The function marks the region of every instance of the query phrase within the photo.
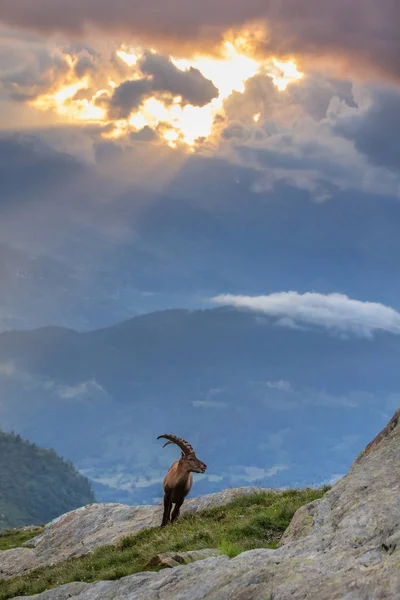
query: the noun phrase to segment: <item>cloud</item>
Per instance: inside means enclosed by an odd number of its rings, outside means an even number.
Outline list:
[[[267,478],[272,477],[276,475],[281,472],[289,469],[289,467],[285,465],[276,465],[268,469],[262,468],[255,466],[242,466],[238,465],[235,469],[238,473],[233,475],[230,477],[231,481],[245,481],[250,483]]]
[[[205,78],[198,69],[191,67],[186,70],[179,69],[173,64],[169,58],[152,52],[146,52],[140,60],[139,65],[143,73],[152,77],[152,90],[161,92],[165,91],[170,93],[175,96],[181,96],[188,103],[194,106],[203,106],[207,104],[219,94],[218,90],[210,80]]]
[[[298,323],[320,327],[342,333],[370,337],[375,331],[384,331],[400,335],[400,313],[388,306],[378,303],[361,301],[352,299],[343,294],[335,293],[331,294],[309,293],[302,294],[292,291],[260,296],[240,296],[225,294],[213,298],[214,303],[231,305],[237,308],[250,310],[265,314],[273,318],[288,317]]]
[[[299,325],[292,319],[288,317],[282,317],[284,318],[277,320],[276,325],[284,327],[293,329],[302,330],[304,331],[306,328]]]
[[[42,377],[34,375],[23,369],[17,366],[15,362],[10,361],[0,363],[0,377],[17,381],[23,385],[27,389],[33,389],[49,385],[52,386],[53,382],[49,380],[45,381]]]
[[[81,0],[67,3],[62,0],[2,0],[0,7],[0,20],[14,26],[49,32],[67,32],[82,33],[90,26],[99,27],[108,32],[124,32],[138,39],[161,43],[177,48],[194,44],[205,47],[216,44],[228,28],[242,28],[244,24],[254,21],[264,24],[267,31],[261,38],[260,49],[269,54],[298,55],[315,60],[327,59],[343,68],[373,70],[387,77],[400,77],[400,43],[397,26],[400,20],[400,6],[397,0],[353,0],[351,4],[346,0],[338,0],[329,4],[314,0],[304,0],[300,3],[292,0],[249,0],[245,3],[241,0],[206,0],[195,5],[185,0],[172,0],[168,3],[158,0],[150,2],[117,0],[111,3],[107,0]]]
[[[241,140],[246,139],[249,135],[249,133],[245,126],[238,122],[232,121],[227,127],[223,129],[222,133],[222,137],[227,140],[232,139],[237,139]]]
[[[290,382],[285,380],[281,380],[277,381],[270,381],[266,383],[266,386],[271,389],[275,389],[285,391],[289,391],[293,388],[292,387]]]
[[[293,429],[289,428],[284,428],[274,433],[268,434],[265,441],[259,444],[258,449],[263,452],[268,452],[272,451],[276,453],[279,452],[284,452],[286,453],[284,448],[287,442],[287,438],[293,435]]]
[[[398,141],[400,137],[400,94],[397,88],[379,88],[372,90],[370,102],[364,110],[338,118],[332,129],[337,133],[352,141],[359,152],[367,157],[372,164],[392,169],[398,172],[400,168],[400,149]]]
[[[376,401],[374,395],[361,391],[353,390],[345,394],[339,394],[329,393],[324,389],[303,386],[295,387],[286,380],[275,382],[260,382],[253,387],[253,393],[256,393],[257,397],[263,405],[274,411],[290,411],[312,406],[316,407],[354,409],[372,404]],[[267,435],[268,441],[265,446],[266,448],[273,438],[277,444],[281,434],[286,434],[290,433],[290,429],[284,429],[275,437],[271,438]]]
[[[161,484],[164,478],[163,475],[156,476],[152,475],[133,475],[130,473],[121,472],[121,466],[111,469],[101,469],[99,474],[94,468],[93,472],[91,469],[80,469],[82,473],[93,481],[118,490],[131,491],[135,489],[144,489],[152,486],[156,484]]]
[[[201,400],[197,401],[193,401],[192,404],[195,408],[208,408],[222,410],[226,409],[228,407],[227,403],[209,400],[199,401]]]
[[[280,183],[305,191],[316,201],[322,202],[333,198],[338,192],[348,189],[361,190],[369,194],[400,196],[400,174],[390,170],[385,154],[391,153],[393,164],[397,160],[395,140],[397,128],[395,124],[393,136],[389,136],[388,149],[384,149],[385,132],[389,125],[379,134],[380,113],[374,120],[375,124],[373,134],[368,136],[370,125],[366,125],[366,138],[377,158],[372,166],[364,144],[357,140],[355,133],[355,124],[366,120],[365,114],[371,104],[374,93],[372,89],[330,79],[326,80],[316,75],[308,77],[290,87],[282,94],[277,91],[267,76],[257,75],[247,81],[243,94],[234,93],[225,101],[226,123],[221,135],[220,152],[231,161],[253,169],[259,173],[258,178],[252,189],[260,193],[273,191]],[[392,110],[387,112],[396,124],[394,104]],[[257,123],[254,122],[254,115],[258,115]],[[375,136],[378,143],[374,147]]]
[[[353,390],[346,393],[340,394],[329,393],[324,389],[301,386],[297,388],[292,387],[288,390],[280,390],[272,389],[265,391],[265,383],[260,383],[257,389],[257,396],[263,405],[272,411],[289,411],[298,410],[301,406],[301,410],[309,410],[309,407],[318,407],[338,409],[339,408],[348,411],[352,411],[362,406],[367,407],[381,403],[381,398],[360,390]],[[268,440],[264,445],[264,449],[269,447],[271,440],[267,435]],[[287,429],[282,432],[287,433],[291,430]],[[276,441],[278,443],[279,435]]]
[[[19,382],[27,390],[38,390],[52,398],[56,397],[66,401],[81,401],[88,400],[101,401],[108,400],[109,396],[106,390],[94,380],[87,380],[74,385],[63,384],[36,374],[31,373],[28,371],[18,367],[14,362],[10,361],[0,363],[0,378],[10,379]]]
[[[145,97],[151,94],[152,88],[151,81],[146,79],[140,79],[138,80],[126,81],[119,85],[115,90],[110,101],[110,115],[117,119],[121,119],[129,117],[130,113],[141,105]]]
[[[74,67],[74,71],[76,76],[80,79],[89,73],[96,72],[97,66],[94,61],[93,56],[87,55],[83,56],[79,57]]]
[[[0,27],[0,92],[2,96],[15,101],[21,101],[32,100],[51,89],[56,89],[67,75],[70,69],[66,55],[57,47],[45,44],[43,40],[31,39],[24,35],[15,36],[5,35],[5,31]]]
[[[311,71],[304,74],[303,78],[288,86],[283,93],[278,90],[271,77],[272,69],[269,69],[268,74],[260,72],[246,81],[244,92],[234,91],[225,101],[224,108],[227,119],[232,122],[238,121],[248,127],[254,127],[266,136],[274,131],[278,132],[280,126],[293,126],[298,119],[306,115],[318,122],[326,117],[333,98],[344,106],[355,108],[357,107],[353,94],[353,84],[348,80],[334,79],[326,75]],[[261,124],[266,121],[268,122],[268,130],[262,131]],[[253,121],[256,114],[258,115],[257,124]]]
[[[81,400],[92,399],[98,397],[108,396],[107,392],[106,392],[102,386],[98,384],[94,379],[90,381],[86,381],[75,385],[62,385],[58,386],[56,390],[59,397],[64,400]]]
[[[224,477],[219,475],[215,475],[209,474],[211,475],[206,475],[206,477],[209,482],[216,483],[220,482],[224,480]]]
[[[54,294],[32,294],[32,302],[25,299],[31,295],[14,286],[14,298],[5,306],[10,314],[25,300],[18,327],[29,326],[29,319],[35,318],[34,323],[73,323],[77,327],[87,327],[88,309],[83,321],[71,320],[90,293],[94,277],[106,287],[103,276],[94,275],[94,268],[106,259],[109,266],[118,270],[120,249],[128,239],[130,247],[139,242],[146,250],[147,257],[142,260],[140,253],[130,254],[130,265],[138,271],[142,288],[152,290],[155,280],[162,291],[157,308],[165,301],[165,286],[178,281],[182,291],[188,283],[182,276],[182,266],[191,263],[190,277],[195,287],[208,296],[224,290],[239,292],[246,288],[252,294],[261,293],[257,276],[263,268],[271,290],[289,289],[330,291],[346,290],[350,297],[375,298],[375,287],[383,272],[389,284],[383,289],[379,287],[379,301],[396,307],[397,284],[388,271],[395,269],[396,242],[395,225],[399,204],[390,199],[354,194],[335,194],[332,202],[318,208],[308,202],[308,193],[277,185],[268,194],[260,181],[260,198],[250,191],[263,174],[215,158],[206,160],[197,154],[174,166],[171,149],[164,158],[148,144],[134,142],[145,149],[125,151],[130,141],[97,141],[95,160],[101,162],[89,168],[76,160],[87,143],[90,155],[94,136],[77,127],[72,128],[51,128],[26,135],[2,136],[0,140],[2,199],[1,235],[11,243],[18,239],[35,245],[35,252],[44,252],[76,256],[78,246],[68,240],[75,239],[80,246],[86,244],[91,266],[69,262],[69,266],[77,267],[73,295],[67,278],[62,297],[54,304]],[[289,140],[294,139],[290,152],[295,152],[298,138],[308,152],[308,162],[312,166],[319,149],[303,143],[313,135],[305,127],[288,140],[289,134],[274,133],[275,154],[287,153]],[[138,182],[144,186],[158,186],[169,200],[167,212],[165,201],[146,201],[147,195],[128,185]],[[114,303],[115,307],[127,302],[114,319],[129,315],[138,305],[137,297],[130,299],[128,286]],[[352,142],[338,138],[338,151],[325,163],[348,162],[348,155],[340,151],[342,140],[347,148]],[[365,161],[363,173],[373,179],[373,186],[382,185],[382,179]],[[277,319],[282,326],[303,327],[302,322],[287,315]],[[171,223],[178,218],[182,224],[178,236],[171,237]],[[53,151],[44,141],[51,138],[53,143],[63,149],[63,153]],[[229,232],[237,231],[242,241],[238,246]],[[138,220],[136,216],[145,204],[147,217]],[[354,162],[347,165],[350,184]],[[114,243],[109,246],[111,228],[115,229]],[[186,203],[174,201],[176,197],[191,199]],[[210,270],[210,255],[218,258]],[[291,172],[282,168],[280,177],[288,176]],[[176,303],[185,301],[183,290]],[[1,293],[11,295],[7,285]],[[322,133],[317,129],[315,135],[322,139]],[[207,252],[198,252],[199,247],[207,248]],[[316,169],[316,177],[321,178],[321,171]],[[368,277],[360,275],[368,268]],[[135,287],[128,275],[128,285]],[[143,303],[139,310],[149,310]],[[338,234],[341,240],[340,249],[337,244]]]
[[[181,98],[180,103],[201,107],[207,104],[220,93],[211,81],[205,78],[198,69],[192,67],[183,71],[177,68],[168,57],[150,52],[145,52],[137,64],[144,78],[123,82],[116,88],[110,101],[111,113],[118,119],[127,118],[133,110],[138,108],[146,98],[158,93],[167,93],[172,96]]]
[[[247,81],[244,93],[233,92],[224,103],[225,121],[213,129],[213,153],[258,172],[252,191],[269,192],[283,182],[306,192],[318,201],[330,199],[339,191],[351,188],[379,194],[400,195],[400,177],[388,169],[397,162],[395,135],[390,138],[389,149],[385,148],[385,136],[377,131],[383,113],[392,114],[395,124],[395,91],[390,101],[391,113],[386,103],[369,116],[366,111],[371,102],[362,105],[351,83],[311,73],[282,93],[278,92],[269,75],[259,73]],[[173,96],[178,110],[187,103],[200,107],[218,94],[217,88],[196,69],[180,70],[167,56],[139,49],[136,65],[129,67],[113,50],[107,54],[99,43],[92,46],[76,43],[64,45],[38,38],[30,40],[28,34],[13,35],[0,26],[0,34],[5,38],[3,56],[0,62],[0,82],[4,97],[28,101],[38,97],[42,110],[36,112],[61,122],[67,114],[74,114],[74,119],[93,112],[114,119],[126,118],[152,96],[163,104],[164,111],[156,101],[158,119],[167,118]],[[167,145],[162,135],[164,124],[142,127],[146,120],[141,114],[137,124],[127,128],[126,135],[114,145],[120,148],[144,141]],[[84,77],[84,87],[80,89],[60,107],[54,100],[55,91],[76,81],[77,76]],[[92,137],[110,133],[113,125],[105,122]],[[13,120],[20,122],[23,116],[19,113]],[[138,131],[128,131],[136,126],[143,128]],[[15,103],[28,109],[28,104]],[[260,118],[254,123],[255,113]],[[82,120],[79,129],[84,129]]]
[[[151,127],[147,126],[146,126],[141,129],[137,131],[133,132],[132,132],[130,136],[133,141],[150,142],[154,141],[154,140],[158,139],[158,136],[156,132]]]

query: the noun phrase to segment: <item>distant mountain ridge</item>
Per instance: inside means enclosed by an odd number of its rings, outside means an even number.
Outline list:
[[[46,523],[63,513],[95,501],[94,495],[88,480],[77,471],[71,463],[62,459],[52,450],[46,450],[24,440],[19,435],[0,432],[0,530],[13,527]]]
[[[209,467],[205,476],[195,476],[194,494],[199,495],[233,486],[256,485],[264,487],[301,486],[333,480],[348,469],[351,459],[399,405],[400,372],[398,368],[400,337],[383,331],[369,338],[350,335],[345,338],[319,328],[296,329],[280,326],[263,314],[226,307],[203,310],[174,309],[138,316],[108,328],[82,333],[56,327],[27,331],[10,331],[0,335],[0,376],[4,430],[14,430],[41,445],[54,448],[73,462],[93,483],[99,500],[137,504],[158,502],[162,494],[161,482],[166,469],[177,455],[175,448],[162,449],[155,438],[166,431],[185,437]]]

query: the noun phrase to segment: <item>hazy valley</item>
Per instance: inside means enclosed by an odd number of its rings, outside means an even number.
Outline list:
[[[352,458],[362,448],[398,405],[397,391],[400,381],[396,357],[400,349],[400,339],[388,333],[377,333],[373,337],[343,336],[314,327],[305,329],[285,327],[264,315],[222,307],[203,311],[172,310],[137,317],[113,327],[86,333],[51,327],[27,332],[7,332],[0,335],[1,418],[3,429],[16,432],[42,446],[52,448],[71,461],[93,481],[97,498],[101,501],[119,501],[135,504],[157,502],[161,495],[161,483],[165,470],[178,455],[175,448],[163,449],[156,437],[162,433],[175,433],[188,439],[209,467],[205,476],[195,476],[194,495],[240,485],[297,486],[327,483],[347,471]]]

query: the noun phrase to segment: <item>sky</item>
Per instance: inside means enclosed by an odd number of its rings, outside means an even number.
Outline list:
[[[0,329],[21,328],[50,324],[86,329],[112,324],[132,315],[173,306],[214,306],[221,298],[234,305],[252,307],[261,297],[264,308],[278,302],[285,323],[316,298],[329,308],[317,317],[328,326],[333,312],[346,310],[350,323],[358,312],[388,321],[397,329],[398,295],[398,236],[400,180],[400,79],[399,4],[394,0],[317,1],[271,0],[206,0],[198,5],[180,0],[162,1],[88,0],[2,0],[0,8],[0,242]]]
[[[56,325],[85,332],[112,326],[137,315],[168,308],[219,308],[228,304],[252,315],[267,333],[265,354],[256,355],[265,341],[248,336],[239,316],[231,332],[239,331],[223,359],[224,372],[195,378],[176,368],[183,381],[171,382],[168,351],[165,360],[170,398],[188,436],[212,422],[216,432],[224,427],[229,412],[233,437],[238,427],[259,428],[260,457],[249,451],[240,481],[251,482],[284,468],[281,477],[293,482],[290,462],[313,466],[314,449],[307,454],[308,442],[325,446],[327,461],[322,478],[343,474],[355,455],[387,421],[398,406],[398,383],[393,365],[400,328],[400,36],[400,2],[396,0],[205,0],[198,3],[180,0],[0,0],[0,332]],[[129,476],[143,477],[160,452],[155,439],[153,414],[161,431],[175,413],[162,411],[165,390],[144,390],[132,415],[123,404],[131,392],[129,357],[125,357],[125,338],[136,325],[129,323],[115,330],[122,336],[121,357],[129,363],[123,380],[119,356],[110,376],[100,344],[98,369],[64,360],[64,346],[48,353],[48,339],[70,340],[66,333],[43,332],[21,350],[29,355],[28,367],[8,353],[7,333],[1,339],[0,379],[5,390],[0,402],[3,426],[65,453],[76,425],[94,428],[90,445],[105,444],[95,466],[100,482],[115,478],[122,461]],[[186,330],[171,333],[168,314],[153,321],[173,345]],[[190,357],[203,344],[200,325],[181,353]],[[94,468],[85,445],[72,458],[82,468]],[[149,333],[149,364],[165,346]],[[217,310],[207,317],[223,329]],[[156,460],[153,474],[158,484],[162,475]],[[219,347],[210,330],[208,345]],[[248,412],[241,398],[258,408]],[[249,376],[257,361],[256,383]],[[201,355],[208,369],[208,350]]]

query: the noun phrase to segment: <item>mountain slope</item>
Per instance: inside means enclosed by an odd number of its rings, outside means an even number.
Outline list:
[[[45,523],[65,512],[94,501],[94,496],[89,483],[71,464],[58,457],[54,451],[42,449],[35,445],[23,440],[17,435],[7,434],[0,431],[0,529],[19,526]]]
[[[95,519],[92,511],[109,519],[113,510],[121,513],[122,519],[113,519],[121,533],[127,520],[132,533],[132,520],[137,519],[136,525],[143,529],[142,511],[156,513],[150,507],[134,508],[100,505],[65,516],[45,531],[40,546],[23,553],[19,549],[2,555],[6,575],[12,558],[17,573],[33,567],[26,562],[30,553],[37,562],[40,552],[49,559],[44,547],[48,544],[64,562],[51,558],[52,566],[3,581],[1,598],[27,598],[43,590],[36,598],[46,600],[83,599],[135,598],[145,600],[188,598],[196,600],[249,599],[271,598],[303,600],[371,599],[398,600],[400,588],[399,561],[400,557],[399,534],[400,505],[398,490],[398,476],[400,465],[400,409],[355,459],[348,474],[324,494],[324,490],[288,491],[281,493],[241,494],[228,505],[219,497],[197,499],[212,509],[198,514],[195,506],[173,526],[142,531],[133,536],[115,540],[115,545],[99,547],[93,551],[93,533],[109,539],[105,518]],[[217,543],[217,553],[209,547],[208,556],[183,556],[178,550],[202,548]],[[64,560],[71,549],[71,529],[74,544],[81,542],[78,559]],[[308,498],[311,502],[300,507],[291,520],[295,507]],[[168,550],[169,562],[160,552]],[[127,512],[134,512],[133,519],[127,519]],[[144,571],[128,576],[138,568]],[[150,570],[161,570],[157,573],[143,572]],[[290,524],[280,536],[291,518]]]

